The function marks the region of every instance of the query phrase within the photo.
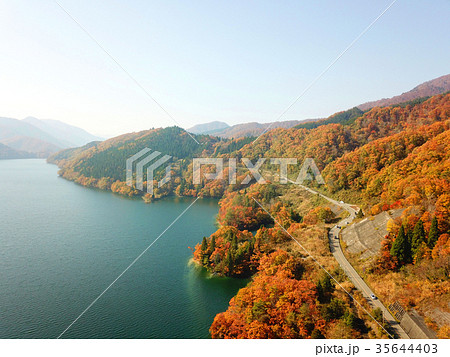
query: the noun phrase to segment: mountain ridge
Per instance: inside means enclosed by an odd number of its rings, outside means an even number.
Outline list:
[[[306,119],[302,120],[290,120],[277,122],[267,123],[251,122],[232,125],[222,129],[218,129],[209,131],[202,131],[194,132],[189,129],[186,131],[196,134],[206,134],[228,139],[234,138],[234,139],[242,137],[252,137],[257,136],[263,133],[268,128],[272,129],[277,128],[290,128],[295,126],[301,123],[320,120],[321,119]],[[215,122],[210,122],[212,123],[207,123],[198,125],[192,128],[204,125],[208,125]]]
[[[81,146],[91,141],[97,141],[101,139],[80,128],[55,120],[46,119],[42,120],[32,117],[28,117],[22,120],[4,117],[0,117],[0,143],[7,146],[10,150],[15,150],[18,154],[7,154],[17,157],[38,157],[45,158],[54,153],[66,148]],[[4,152],[8,151],[3,147]]]
[[[227,123],[219,121],[213,121],[207,123],[194,125],[193,127],[186,129],[189,132],[195,134],[209,134],[214,133],[214,132],[223,130],[230,127]]]
[[[89,142],[94,141],[101,141],[104,139],[91,134],[85,130],[81,128],[68,124],[58,120],[50,119],[40,119],[33,117],[28,117],[22,120],[36,127],[52,136],[57,137],[59,141],[60,141],[68,147],[76,147],[84,145]]]
[[[388,98],[383,98],[379,100],[371,101],[359,105],[356,107],[364,111],[370,109],[374,107],[383,106],[388,106],[410,101],[420,98],[424,97],[428,97],[444,93],[450,91],[450,74],[447,74],[428,81],[422,83],[418,85],[409,91],[403,93],[399,95]]]

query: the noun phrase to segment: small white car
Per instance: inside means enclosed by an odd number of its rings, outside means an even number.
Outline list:
[[[373,294],[371,294],[370,297],[372,300],[376,300],[378,298]]]

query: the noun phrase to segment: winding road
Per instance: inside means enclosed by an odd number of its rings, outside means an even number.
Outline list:
[[[360,291],[370,304],[376,308],[380,308],[383,313],[384,319],[389,323],[395,334],[399,338],[406,339],[410,338],[384,305],[381,302],[378,298],[373,299],[371,296],[376,296],[374,293],[357,272],[346,258],[342,250],[340,243],[339,235],[342,228],[338,228],[352,223],[355,218],[358,211],[348,204],[341,201],[337,201],[305,186],[288,179],[288,181],[302,188],[311,193],[322,197],[330,202],[343,208],[349,213],[349,217],[342,220],[330,230],[328,235],[330,248],[333,255],[339,264],[356,288]]]

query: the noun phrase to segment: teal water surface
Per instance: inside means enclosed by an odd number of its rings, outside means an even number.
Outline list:
[[[191,203],[193,199],[170,198],[147,205],[143,201],[124,198],[111,193],[82,187],[58,177],[56,167],[41,160],[0,160],[0,338],[57,338],[99,294]],[[189,263],[192,253],[188,249],[215,230],[214,221],[218,209],[216,200],[199,200],[64,334],[63,338],[207,338],[210,326],[216,313],[226,310],[229,300],[245,282],[237,280],[211,277],[203,270]]]

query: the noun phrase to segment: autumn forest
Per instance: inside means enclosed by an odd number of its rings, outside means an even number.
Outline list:
[[[242,184],[248,172],[239,159],[246,157],[254,162],[260,158],[313,158],[325,181],[325,186],[311,180],[307,185],[324,195],[347,202],[360,209],[354,223],[374,221],[383,214],[390,218],[380,230],[387,233],[378,241],[380,249],[370,256],[346,252],[346,257],[387,307],[397,302],[407,311],[417,313],[430,331],[440,338],[450,338],[450,326],[444,317],[449,315],[450,280],[450,94],[446,93],[399,104],[362,110],[355,107],[318,121],[305,123],[292,128],[271,129],[255,141],[251,138],[224,139],[208,135],[193,135],[200,145],[195,142],[185,130],[175,127],[134,132],[101,142],[94,142],[80,148],[63,150],[47,159],[60,167],[59,175],[84,186],[105,190],[129,197],[140,196],[148,203],[166,196],[209,197],[218,199],[217,231],[208,237],[199,237],[197,246],[192,247],[193,260],[213,275],[250,280],[232,299],[227,309],[216,316],[210,328],[211,338],[387,338],[392,331],[379,310],[373,307],[347,278],[330,251],[327,232],[349,213],[337,206],[292,184],[279,184],[277,166],[267,163],[259,170],[266,173],[267,184],[258,184],[254,179]],[[171,180],[160,187],[156,184],[165,174],[164,169],[157,171],[154,178],[154,192],[150,195],[126,184],[125,160],[146,147],[171,156]],[[200,184],[193,184],[193,157],[238,158],[236,184],[228,184],[228,169],[226,165],[223,179],[209,180],[202,174]],[[296,172],[292,167],[287,175],[295,180]],[[213,172],[213,167],[205,166],[202,173]],[[144,189],[148,181],[144,175]]]

